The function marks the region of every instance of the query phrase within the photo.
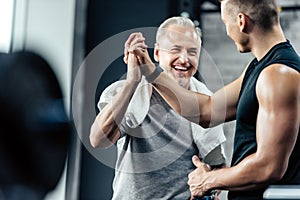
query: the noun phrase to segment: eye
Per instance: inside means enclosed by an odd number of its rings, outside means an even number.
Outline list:
[[[182,50],[178,47],[175,47],[171,48],[169,52],[172,53],[176,54],[174,53],[178,53]]]
[[[198,51],[196,50],[189,50],[188,53],[190,56],[197,56],[198,55]]]

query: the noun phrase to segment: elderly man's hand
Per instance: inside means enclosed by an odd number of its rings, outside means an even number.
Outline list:
[[[141,55],[147,50],[147,46],[145,43],[145,39],[142,34],[138,32],[139,33],[132,33],[129,37],[125,43],[124,48],[124,57],[123,59],[126,64],[128,64],[128,59],[129,53],[132,53],[136,55],[136,56]]]
[[[123,59],[125,63],[128,63],[129,54],[131,53],[135,55],[137,58],[137,64],[140,68],[141,69],[141,73],[146,76],[150,74],[155,70],[155,66],[150,57],[148,53],[147,48],[148,47],[145,43],[145,39],[142,34],[142,33],[137,32],[139,33],[132,33],[129,37],[125,43],[124,50],[124,57]]]

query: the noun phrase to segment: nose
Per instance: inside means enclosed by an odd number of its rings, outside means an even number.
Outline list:
[[[181,51],[179,57],[180,62],[183,63],[187,63],[189,61],[187,51]]]

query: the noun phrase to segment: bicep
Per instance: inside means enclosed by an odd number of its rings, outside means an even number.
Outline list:
[[[272,68],[263,71],[260,76],[257,82],[256,91],[259,104],[259,108],[257,120],[257,126],[256,130],[257,138],[257,154],[262,159],[269,164],[273,164],[275,168],[281,172],[285,171],[287,167],[289,157],[295,144],[299,127],[299,108],[300,90],[298,86],[300,85],[299,77],[299,73],[290,72],[290,74],[282,73],[280,66],[275,66],[273,70]]]

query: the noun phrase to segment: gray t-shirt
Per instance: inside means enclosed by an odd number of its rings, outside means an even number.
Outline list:
[[[179,115],[173,110],[154,89],[150,102],[150,109],[143,123],[136,128],[133,129],[127,126],[126,123],[122,123],[121,131],[123,135],[117,142],[118,152],[118,156],[113,187],[114,192],[113,196],[113,200],[135,200],[164,199],[181,200],[190,198],[190,192],[187,184],[188,178],[188,173],[195,169],[191,159],[193,155],[198,154],[198,148],[194,142],[191,130],[191,123]],[[213,156],[208,156],[214,165],[225,163],[225,160],[222,154],[220,146],[214,150]]]

